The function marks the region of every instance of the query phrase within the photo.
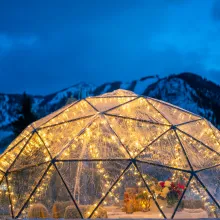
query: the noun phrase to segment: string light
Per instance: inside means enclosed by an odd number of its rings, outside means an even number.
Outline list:
[[[156,164],[160,164],[177,168],[189,170],[188,163],[183,153],[183,149],[179,142],[174,131],[170,131],[164,134],[170,128],[171,124],[177,124],[186,123],[177,128],[189,134],[189,136],[177,131],[181,141],[186,142],[188,147],[186,153],[196,157],[195,152],[203,156],[203,159],[199,159],[191,165],[196,169],[199,169],[219,163],[215,150],[219,150],[219,144],[216,138],[215,134],[205,120],[201,120],[187,124],[187,123],[198,118],[194,115],[163,103],[142,97],[120,97],[119,94],[125,94],[120,91],[115,98],[106,96],[95,98],[88,98],[87,101],[83,100],[63,110],[63,112],[48,118],[41,124],[37,131],[41,139],[36,133],[30,134],[31,129],[27,132],[23,132],[14,142],[2,156],[0,160],[0,171],[9,172],[8,178],[10,195],[12,203],[12,209],[16,210],[19,202],[16,185],[13,185],[13,179],[10,173],[12,169],[18,170],[37,163],[46,163],[51,161],[51,157],[60,160],[72,160],[77,159],[81,162],[69,162],[78,165],[75,188],[76,194],[75,200],[80,203],[80,179],[87,168],[91,173],[91,178],[99,176],[100,182],[100,196],[91,207],[91,211],[87,212],[88,217],[99,204],[101,198],[105,196],[111,198],[110,200],[106,199],[102,202],[106,206],[113,202],[115,205],[120,203],[121,192],[126,185],[128,177],[134,177],[133,183],[137,188],[146,187],[140,176],[139,171],[132,165],[117,182],[117,178],[121,175],[124,170],[121,159],[127,159],[127,162],[137,158],[149,161]],[[29,193],[25,194],[24,202],[29,199],[29,207],[31,206],[42,198],[48,188],[53,176],[55,172],[54,167],[52,166],[32,196],[29,198]],[[217,210],[206,194],[205,190],[200,190],[197,183],[191,181],[190,189],[196,195],[200,197],[208,211],[213,213]],[[174,182],[183,181],[185,184],[189,178],[189,174],[174,169],[170,178]],[[144,179],[151,189],[156,183],[148,174],[142,173]],[[104,161],[104,159],[118,159],[115,163],[115,168],[112,161]],[[155,192],[153,196],[159,203],[158,194]],[[213,152],[203,145],[213,146]],[[163,157],[163,152],[169,154],[171,158]],[[195,138],[201,140],[201,143],[189,137],[192,135]],[[32,136],[23,150],[23,148],[31,134]],[[13,150],[13,146],[20,141],[22,141]],[[120,166],[116,163],[121,163],[119,170],[113,170]],[[64,168],[66,163],[59,162]],[[105,164],[112,164],[111,169]],[[160,209],[164,209],[164,205],[160,205]],[[99,208],[93,213],[98,214]],[[35,183],[32,188],[27,190],[34,190]],[[0,196],[4,193],[0,189]],[[89,166],[90,162],[96,165]],[[113,171],[117,174],[113,177]],[[165,118],[161,112],[165,113]],[[89,160],[85,162],[79,160]],[[161,136],[157,141],[154,140]],[[197,132],[200,128],[201,132]],[[31,158],[29,161],[25,159]],[[4,194],[8,195],[8,191]]]

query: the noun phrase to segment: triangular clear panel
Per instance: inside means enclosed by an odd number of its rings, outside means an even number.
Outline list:
[[[177,133],[184,148],[186,152],[188,158],[194,170],[198,170],[206,168],[219,164],[220,160],[220,156],[215,152],[211,150],[199,142],[186,135],[179,131],[177,131]]]
[[[143,177],[150,189],[158,203],[160,207],[166,216],[167,218],[171,218],[174,211],[185,189],[190,177],[190,173],[180,171],[173,169],[169,169],[164,167],[137,162],[137,165]]]
[[[124,119],[116,117],[110,116],[106,116],[107,120],[108,120],[111,127],[120,139],[123,144],[128,150],[131,156],[133,157],[139,154],[144,148],[170,128],[169,126],[150,124],[152,123],[143,122],[130,119]]]
[[[216,128],[209,122],[208,121],[209,126],[210,126],[214,133],[214,135],[218,141],[219,144],[220,140],[220,131]]]
[[[38,165],[40,164],[51,160],[50,156],[44,144],[41,139],[37,133],[34,133],[32,136],[22,149],[20,153],[17,157],[14,164],[13,165],[10,169],[10,170],[14,170],[21,169],[27,167],[33,166],[34,165]]]
[[[25,218],[51,218],[49,217],[56,218],[70,218],[82,218],[69,194],[66,187],[56,169],[53,165],[52,165],[43,177],[40,182],[40,183],[30,198],[22,211],[18,217]],[[65,212],[68,208],[69,211]]]
[[[6,172],[13,164],[16,159],[19,155],[21,151],[27,143],[29,140],[32,134],[29,134],[29,135],[22,139],[22,141],[21,141],[14,147],[4,153],[0,158],[0,169]]]
[[[102,209],[107,211],[108,218],[119,219],[129,219],[133,218],[137,219],[144,218],[164,218],[153,199],[144,182],[134,165],[131,165],[124,173],[106,196],[101,205]],[[95,212],[92,217],[95,216]]]
[[[7,152],[14,148],[28,136],[30,135],[30,134],[33,130],[33,129],[32,125],[27,126],[16,138],[15,138],[7,148],[5,152]]]
[[[120,105],[132,100],[137,97],[107,97],[97,98],[93,97],[95,98],[87,98],[87,101],[93,105],[98,111],[103,112]]]
[[[197,174],[200,179],[212,195],[218,202],[220,205],[220,162],[219,160],[219,165],[215,167],[205,170],[198,172]]]
[[[44,143],[48,149],[53,158],[54,157],[68,145],[89,123],[92,119],[92,117],[88,117],[88,118],[78,120],[57,125],[45,128],[38,130],[38,132]]]
[[[4,218],[6,219],[11,217],[12,215],[11,211],[11,207],[9,197],[7,183],[5,177],[0,183],[0,217],[4,219]]]
[[[56,125],[62,123],[72,120],[78,119],[86,117],[95,115],[97,112],[84,100],[82,100],[70,106],[70,107],[66,109],[55,117],[50,120],[46,123],[41,126],[42,127],[47,127],[52,125]]]
[[[187,219],[192,218],[196,219],[201,218],[199,219],[208,218],[218,218],[220,217],[220,213],[218,208],[214,202],[209,196],[208,194],[199,182],[193,177],[186,191],[177,211],[174,217],[176,219]]]
[[[14,215],[16,216],[36,186],[38,182],[47,168],[48,167],[48,163],[46,163],[39,166],[35,166],[27,169],[22,169],[17,171],[11,172],[9,172],[7,176],[10,189],[13,193],[11,195],[11,200],[12,202]]]
[[[217,152],[220,153],[220,146],[218,137],[216,137],[213,131],[207,122],[208,121],[203,120],[199,120],[199,121],[189,123],[184,125],[178,126],[179,129],[195,138],[211,148]]]
[[[0,171],[0,184],[1,182],[2,181],[5,174],[3,173],[5,172]]]
[[[170,124],[147,100],[146,98],[141,97],[139,98],[134,100],[134,101],[127,103],[112,110],[105,112],[108,114],[126,117],[131,118],[138,120],[142,120],[151,122],[156,123],[166,124]]]
[[[113,159],[126,159],[130,158],[124,147],[118,138],[114,133],[108,123],[106,119],[102,117],[100,117],[93,121],[93,122],[80,136],[76,138],[74,142],[70,144],[70,146],[65,149],[58,158],[63,160],[76,159]]]
[[[158,139],[146,148],[137,158],[139,160],[157,164],[164,165],[176,168],[188,170],[191,170],[184,153],[180,143],[174,131],[170,130],[163,135]]]
[[[34,122],[33,125],[36,129],[37,128],[50,121],[50,120],[54,118],[63,112],[71,106],[75,104],[76,103],[73,103],[66,105],[63,107],[59,109],[44,117]]]
[[[105,118],[100,117],[93,121],[93,122],[81,135],[76,138],[74,142],[70,144],[70,146],[65,149],[58,158],[63,160],[72,159],[123,159],[130,158],[124,147],[120,142],[118,138],[114,133]]]
[[[120,175],[130,162],[128,161],[80,161],[78,162],[57,162],[56,164],[58,168],[72,195],[83,213],[84,218],[88,218],[90,214],[96,207],[101,199],[108,191],[114,183],[118,179]]]
[[[201,118],[191,113],[185,111],[177,107],[167,103],[153,99],[148,98],[148,101],[160,112],[164,115],[169,122],[175,125],[191,121],[196,120]]]

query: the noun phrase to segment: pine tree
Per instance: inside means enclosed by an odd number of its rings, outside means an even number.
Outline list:
[[[37,120],[37,117],[32,113],[31,109],[32,103],[31,104],[31,99],[24,91],[23,98],[21,103],[22,107],[17,110],[17,114],[19,115],[18,119],[12,123],[12,125],[13,131],[16,136],[20,134],[26,127],[34,121]]]

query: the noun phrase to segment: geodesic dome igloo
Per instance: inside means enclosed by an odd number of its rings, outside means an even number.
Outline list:
[[[139,96],[131,92],[123,90],[116,91],[99,96],[83,99],[70,104],[30,125],[15,139],[1,156],[0,161],[0,215],[10,215],[14,217],[30,217],[30,210],[40,204],[46,207],[51,217],[58,218],[68,217],[77,218],[177,218],[219,217],[220,191],[220,149],[219,142],[220,132],[204,118],[167,103],[151,98]]]

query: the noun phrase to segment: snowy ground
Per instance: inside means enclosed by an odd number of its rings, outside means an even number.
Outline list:
[[[107,208],[108,218],[113,219],[137,219],[144,218],[149,219],[153,218],[154,219],[163,218],[157,211],[141,212],[135,212],[131,214],[126,214],[126,213],[121,211],[121,209],[113,206]],[[202,209],[184,209],[181,211],[177,212],[175,218],[181,219],[196,218],[208,218],[207,212]],[[165,213],[168,218],[172,216],[173,210],[174,209],[170,209],[166,208],[166,210],[164,210]]]

